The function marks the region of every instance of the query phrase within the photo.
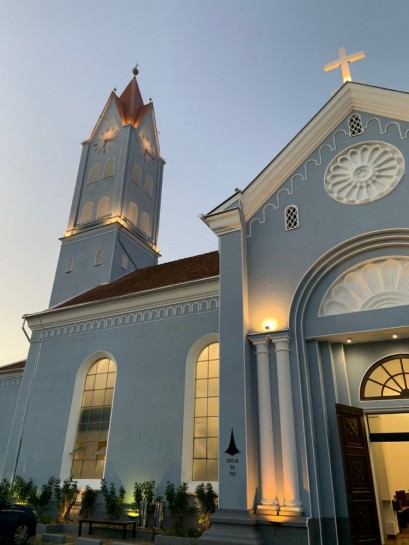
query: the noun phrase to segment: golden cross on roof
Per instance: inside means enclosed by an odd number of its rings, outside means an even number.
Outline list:
[[[351,63],[365,58],[365,54],[363,50],[353,54],[347,55],[344,47],[342,47],[338,50],[339,54],[339,59],[336,60],[324,65],[324,71],[329,71],[341,67],[342,72],[343,82],[351,81],[351,76],[349,67],[349,63]]]

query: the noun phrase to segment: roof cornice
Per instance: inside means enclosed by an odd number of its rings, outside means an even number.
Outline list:
[[[242,227],[242,216],[240,208],[236,208],[230,209],[224,211],[212,213],[207,216],[202,215],[201,218],[210,228],[217,236],[220,236],[232,232],[240,230]]]
[[[249,220],[257,211],[280,187],[285,181],[308,157],[317,147],[339,124],[351,111],[357,110],[398,119],[404,121],[409,121],[409,94],[403,92],[351,82],[348,82],[334,95],[312,119],[245,189],[240,195],[241,204],[245,221]],[[205,217],[206,223],[211,226],[211,217],[220,215],[231,200],[230,198],[224,203],[216,208]]]
[[[216,276],[161,288],[157,288],[133,294],[128,294],[103,300],[84,303],[62,308],[48,309],[42,312],[23,316],[32,331],[93,319],[153,308],[166,305],[196,300],[219,295],[219,276]]]

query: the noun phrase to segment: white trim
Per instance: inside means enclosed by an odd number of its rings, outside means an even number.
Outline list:
[[[121,314],[160,307],[173,304],[197,301],[209,297],[219,297],[219,277],[208,278],[154,289],[134,294],[127,294],[100,301],[96,301],[75,305],[71,307],[50,309],[39,313],[24,316],[28,325],[32,331],[61,325],[72,324],[76,322]]]
[[[182,447],[181,482],[188,482],[188,492],[194,492],[196,487],[201,481],[192,481],[193,459],[193,437],[194,415],[195,374],[195,371],[197,359],[201,351],[208,345],[219,341],[219,333],[210,333],[200,338],[193,344],[188,353],[186,360],[185,383],[184,408],[183,434]],[[212,481],[212,486],[218,495],[218,482]]]

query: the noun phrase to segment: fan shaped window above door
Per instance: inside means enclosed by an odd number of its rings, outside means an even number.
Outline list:
[[[409,354],[401,354],[386,357],[382,359],[369,368],[363,379],[361,386],[360,396],[361,400],[378,399],[409,398]]]

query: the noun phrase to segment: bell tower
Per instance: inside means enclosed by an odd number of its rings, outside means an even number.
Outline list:
[[[164,161],[161,157],[152,101],[144,104],[136,78],[138,71],[137,66],[133,70],[133,77],[121,95],[112,92],[89,138],[84,141],[70,215],[66,232],[61,241],[61,248],[49,306],[54,306],[102,283],[108,283],[136,269],[156,264],[159,254],[157,246]]]

